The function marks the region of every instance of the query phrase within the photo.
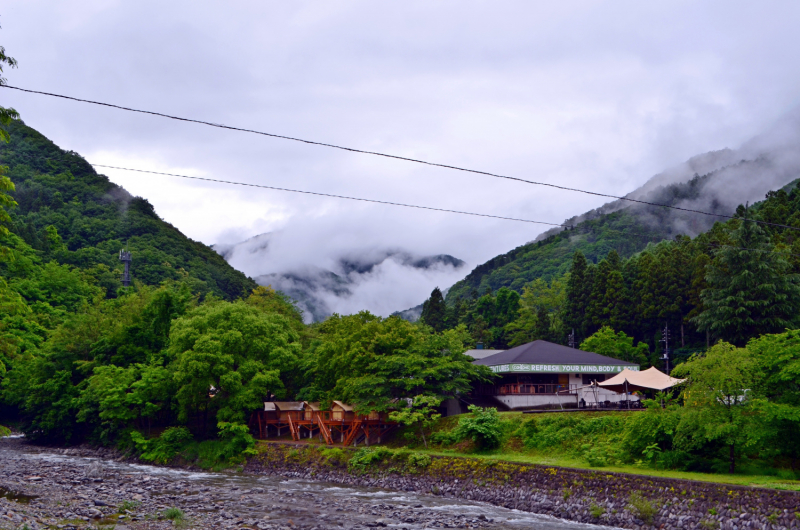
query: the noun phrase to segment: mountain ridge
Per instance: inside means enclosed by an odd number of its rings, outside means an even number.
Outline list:
[[[147,285],[158,285],[168,280],[187,280],[198,295],[211,294],[229,300],[246,296],[257,286],[254,281],[232,267],[207,245],[190,239],[174,226],[160,218],[147,199],[134,196],[98,172],[77,153],[62,149],[42,134],[19,120],[9,125],[10,144],[0,144],[0,162],[9,167],[8,175],[17,188],[10,194],[19,205],[9,211],[12,219],[11,231],[47,260],[54,259],[61,265],[94,271],[95,281],[103,285],[109,297],[113,297],[121,286],[119,279],[121,268],[117,253],[125,246],[133,253],[132,274],[134,281]]]
[[[738,205],[760,200],[771,190],[782,188],[800,175],[800,112],[791,112],[780,120],[770,129],[746,142],[738,149],[723,149],[700,154],[655,175],[624,197],[706,212],[718,215],[705,215],[641,204],[618,199],[565,220],[564,225],[575,227],[570,230],[555,228],[542,233],[536,239],[478,265],[463,279],[452,285],[445,300],[451,306],[459,298],[472,298],[505,287],[521,292],[524,285],[537,278],[547,279],[565,273],[575,251],[580,250],[592,261],[596,262],[614,249],[623,257],[628,257],[644,249],[649,244],[680,235],[694,236],[708,230],[717,222],[734,213]]]

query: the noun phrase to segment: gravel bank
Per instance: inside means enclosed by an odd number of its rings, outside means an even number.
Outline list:
[[[44,528],[81,529],[151,530],[181,528],[275,530],[310,530],[388,528],[414,530],[442,528],[577,530],[586,527],[548,517],[527,515],[480,503],[450,500],[428,495],[417,495],[363,487],[343,487],[317,480],[292,480],[263,474],[207,473],[121,462],[113,451],[86,448],[60,449],[31,446],[18,439],[6,439],[0,440],[0,528],[39,530]],[[164,516],[168,510],[178,508],[184,515],[183,520],[174,522]]]

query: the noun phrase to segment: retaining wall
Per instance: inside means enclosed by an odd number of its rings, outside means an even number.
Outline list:
[[[269,474],[346,484],[431,494],[486,502],[501,506],[587,523],[608,525],[637,530],[648,528],[669,529],[800,529],[800,493],[794,492],[607,472],[600,470],[584,470],[455,457],[426,457],[410,452],[396,453],[374,462],[360,470],[348,469],[347,461],[353,454],[351,450],[318,448],[313,446],[295,446],[277,443],[267,443],[260,446],[260,454],[248,460],[245,472]]]

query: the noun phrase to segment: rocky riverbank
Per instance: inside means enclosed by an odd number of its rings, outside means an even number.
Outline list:
[[[383,488],[485,502],[508,508],[543,514],[574,521],[640,530],[647,528],[683,530],[692,528],[734,530],[751,529],[800,529],[800,493],[652,477],[462,458],[436,457],[430,459],[414,453],[375,453],[370,457],[360,459],[369,465],[353,466],[349,456],[340,449],[324,449],[273,444],[265,444],[259,456],[250,460],[246,468],[248,472],[314,479],[343,484]]]
[[[113,451],[83,447],[67,449],[39,447],[25,444],[21,438],[0,440],[0,529],[68,529],[159,530],[177,528],[276,530],[310,530],[388,528],[412,530],[447,528],[577,530],[580,526],[544,516],[530,516],[484,504],[361,487],[340,487],[309,476],[312,480],[285,480],[285,476],[299,474],[287,468],[281,477],[277,467],[267,473],[208,473],[182,469],[148,466],[126,461]]]
[[[649,477],[462,458],[432,457],[412,452],[364,451],[273,443],[260,445],[260,455],[249,460],[242,473],[206,473],[192,470],[147,466],[127,461],[114,451],[84,447],[64,449],[29,446],[20,439],[0,439],[0,529],[81,529],[154,530],[178,527],[263,530],[399,528],[409,530],[435,528],[526,528],[572,530],[610,526],[632,529],[800,529],[800,497],[799,493]]]

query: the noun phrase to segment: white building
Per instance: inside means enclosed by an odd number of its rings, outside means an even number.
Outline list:
[[[514,348],[485,355],[486,349],[470,350],[465,353],[476,359],[473,364],[487,366],[500,377],[489,385],[478,385],[472,393],[477,396],[493,398],[512,410],[554,406],[576,407],[583,405],[593,408],[598,401],[601,405],[610,405],[627,399],[634,400],[639,398],[592,385],[593,381],[601,382],[619,373],[624,369],[639,371],[639,365],[590,352],[584,351],[541,340],[537,340]]]

